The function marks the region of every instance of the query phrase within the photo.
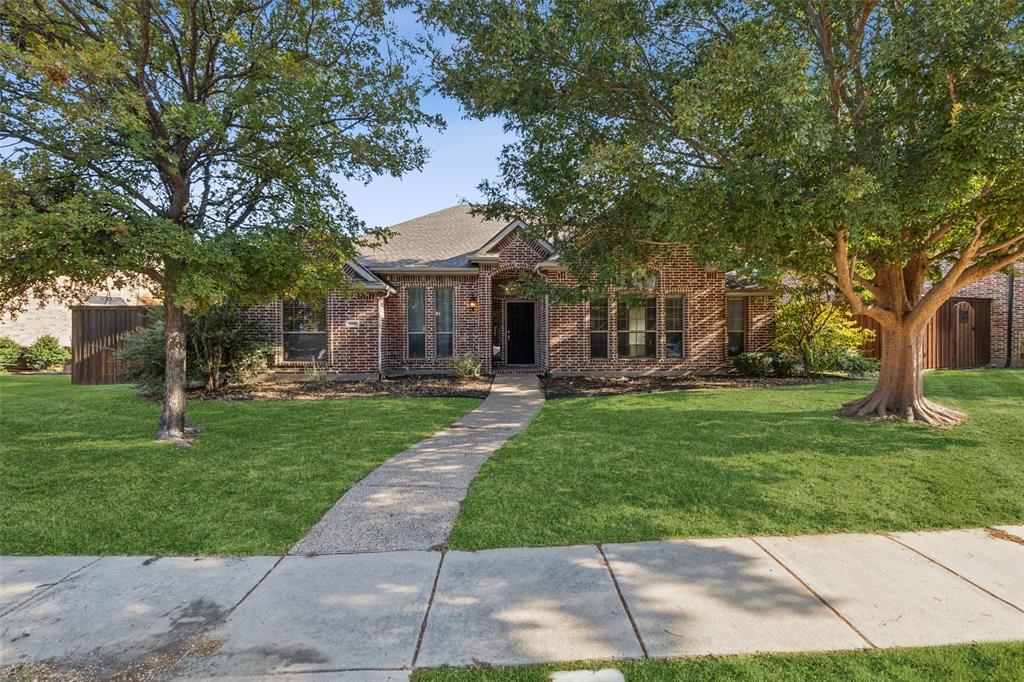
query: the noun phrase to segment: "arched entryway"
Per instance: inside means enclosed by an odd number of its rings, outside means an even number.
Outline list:
[[[492,298],[492,337],[493,365],[496,371],[540,371],[546,336],[543,332],[545,311],[543,300],[523,295],[515,285],[523,270],[508,270],[494,275],[491,286]]]

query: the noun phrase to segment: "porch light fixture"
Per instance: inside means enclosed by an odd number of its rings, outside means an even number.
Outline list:
[[[477,311],[479,308],[479,301],[476,296],[472,296],[468,300],[467,305],[468,311]]]

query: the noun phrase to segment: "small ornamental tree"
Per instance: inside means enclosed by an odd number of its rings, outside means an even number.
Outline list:
[[[23,308],[30,297],[72,299],[91,292],[108,280],[145,280],[163,300],[166,335],[165,396],[156,438],[186,442],[184,310],[208,308],[224,300],[258,304],[276,295],[318,297],[347,285],[342,268],[359,243],[378,239],[351,211],[335,179],[365,181],[378,173],[399,174],[422,165],[426,153],[415,131],[419,125],[441,125],[419,110],[420,81],[409,72],[409,51],[387,19],[388,3],[373,0],[49,0],[0,0],[0,135],[8,144],[0,170],[0,307],[4,312]]]
[[[775,306],[775,348],[794,354],[801,359],[804,373],[817,372],[833,369],[840,357],[863,346],[874,338],[874,332],[860,327],[850,315],[845,299],[829,285],[822,285],[821,280],[810,280],[788,284],[782,287]]]
[[[473,116],[500,116],[520,139],[503,151],[500,181],[485,185],[489,213],[520,216],[554,244],[577,281],[598,290],[680,244],[688,244],[699,261],[722,266],[781,267],[812,275],[826,266],[853,311],[879,322],[883,352],[879,378],[873,393],[842,408],[842,414],[891,416],[941,425],[957,424],[965,415],[927,400],[923,394],[922,329],[946,299],[959,289],[1015,263],[1024,256],[1024,5],[1020,2],[823,0],[638,0],[618,2],[442,0],[424,3],[426,19],[455,38],[439,47],[435,64],[444,90],[458,97]]]

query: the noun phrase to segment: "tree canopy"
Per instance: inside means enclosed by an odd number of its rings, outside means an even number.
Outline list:
[[[353,213],[338,182],[367,180],[379,174],[397,175],[422,166],[427,153],[416,131],[420,126],[441,126],[441,121],[420,111],[421,81],[411,68],[410,50],[389,21],[389,3],[377,0],[0,0],[0,135],[7,149],[0,167],[0,303],[6,310],[22,307],[29,297],[71,296],[109,278],[146,278],[167,305],[168,363],[185,364],[177,319],[184,307],[206,307],[229,297],[242,302],[261,302],[275,295],[313,295],[347,286],[342,270],[358,244],[381,238]],[[177,432],[184,418],[183,380],[168,370],[168,391],[175,384]]]
[[[580,2],[456,0],[426,3],[424,13],[432,25],[455,36],[454,48],[439,50],[434,59],[443,87],[477,116],[501,116],[520,139],[502,154],[501,177],[485,184],[491,213],[520,215],[557,246],[577,280],[601,289],[682,242],[699,258],[724,268],[785,269],[817,275],[825,269],[856,312],[871,316],[894,334],[887,347],[908,349],[899,362],[884,362],[880,387],[896,375],[886,369],[909,363],[921,328],[952,292],[1024,257],[1024,2],[821,0],[652,0]],[[907,393],[920,390],[920,368],[910,371],[903,398],[858,406],[868,412],[900,411],[927,421],[944,421]]]

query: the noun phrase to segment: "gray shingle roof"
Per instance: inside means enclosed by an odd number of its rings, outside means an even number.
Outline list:
[[[449,268],[472,267],[469,258],[507,225],[507,221],[485,220],[470,214],[471,206],[457,205],[389,227],[395,234],[386,244],[377,249],[363,249],[359,255],[358,262],[369,269],[384,269],[405,267],[416,268]]]

